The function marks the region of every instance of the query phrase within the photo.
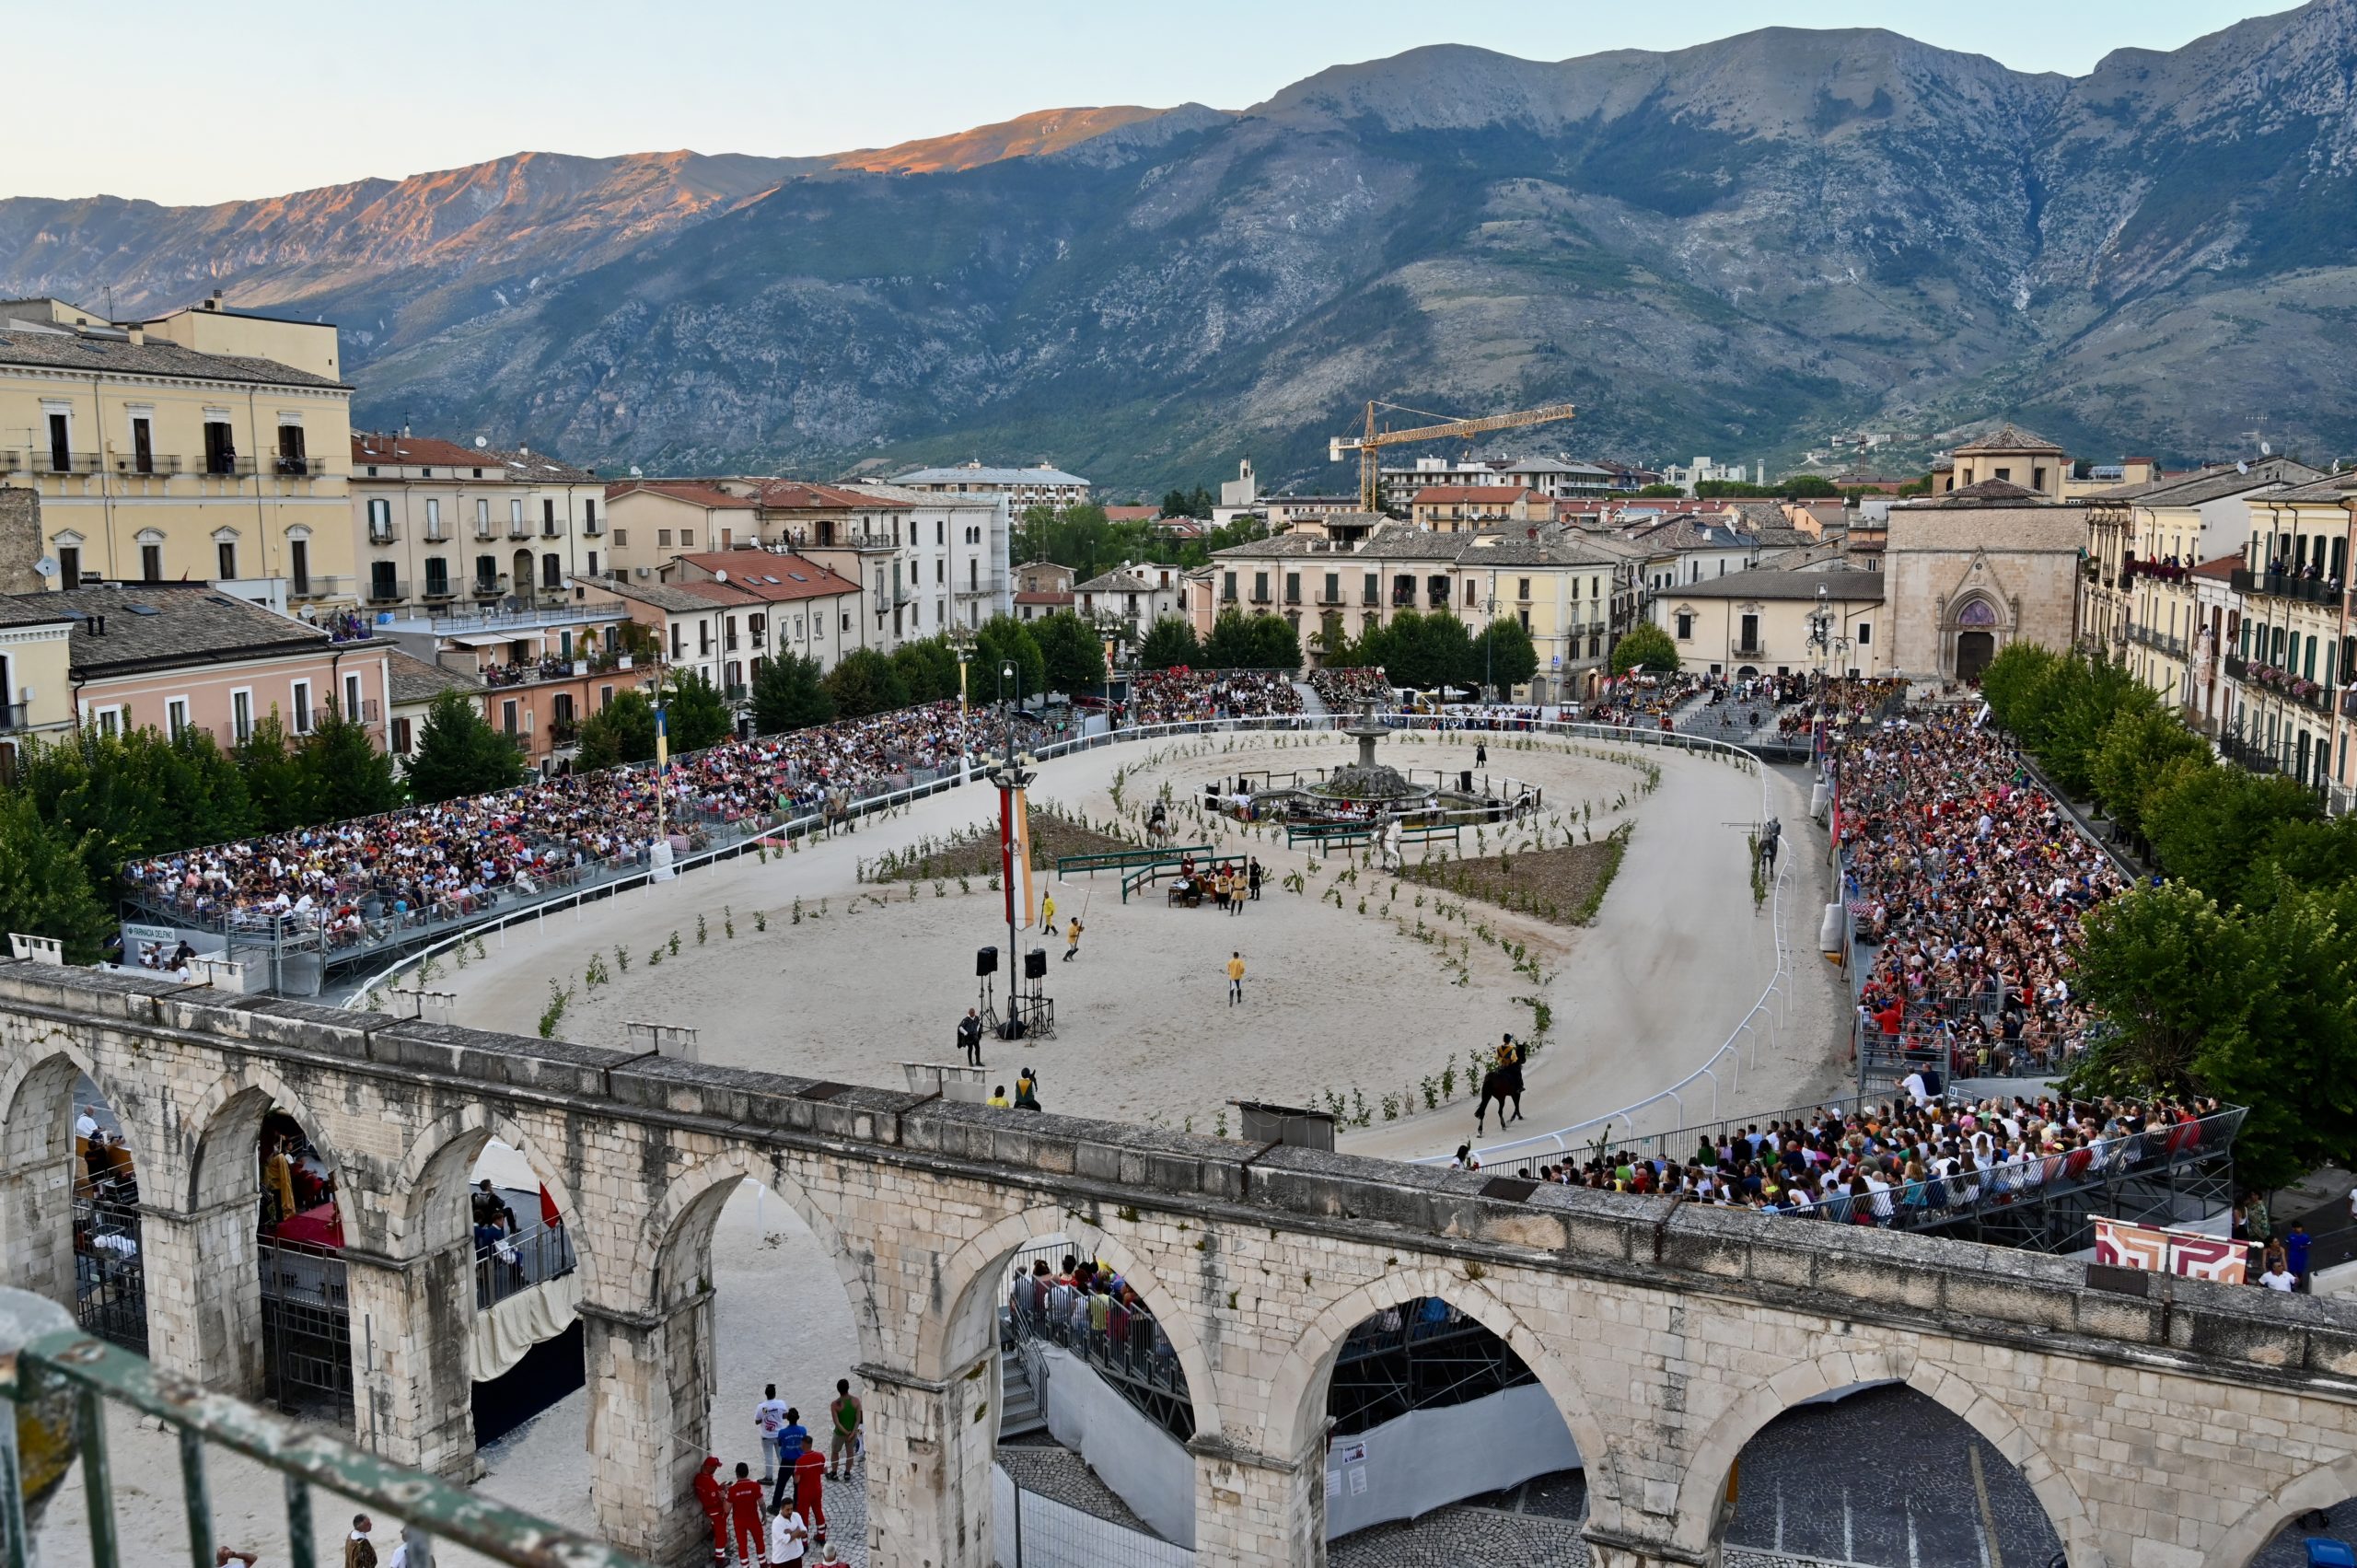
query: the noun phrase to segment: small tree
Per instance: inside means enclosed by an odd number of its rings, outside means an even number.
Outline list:
[[[727,703],[700,670],[674,668],[665,685],[664,707],[670,750],[674,753],[699,750],[721,742],[734,733],[735,722]]]
[[[306,740],[296,761],[307,780],[306,792],[315,821],[334,821],[388,811],[401,803],[405,793],[389,755],[377,749],[367,727],[330,706],[319,714],[313,733]]]
[[[1201,656],[1202,664],[1216,669],[1250,668],[1255,658],[1256,638],[1245,617],[1238,611],[1231,609],[1218,615],[1209,636],[1203,641]]]
[[[827,691],[840,717],[854,718],[892,711],[908,705],[908,693],[891,660],[874,649],[855,649],[844,655],[826,678]]]
[[[1033,623],[1033,634],[1043,656],[1046,690],[1069,694],[1082,693],[1104,682],[1106,672],[1102,645],[1094,629],[1069,610],[1051,614]]]
[[[656,749],[656,725],[654,705],[644,691],[633,689],[618,692],[611,703],[586,719],[582,726],[577,767],[586,771],[652,760]]]
[[[493,728],[482,716],[474,699],[455,690],[439,693],[430,705],[407,769],[407,780],[412,797],[421,802],[434,802],[505,789],[522,780],[525,760],[513,739]]]
[[[1299,669],[1302,658],[1299,639],[1295,626],[1284,617],[1272,614],[1253,617],[1248,624],[1252,634],[1250,665],[1254,668],[1289,673]]]
[[[1676,645],[1667,633],[1656,625],[1648,622],[1639,624],[1623,636],[1614,650],[1611,660],[1612,674],[1619,677],[1638,669],[1672,674],[1678,668],[1679,659]]]
[[[979,702],[994,701],[1000,689],[1000,671],[1004,665],[1013,663],[1019,678],[1021,694],[1028,699],[1045,691],[1045,664],[1043,652],[1027,624],[1002,613],[988,620],[977,630],[974,666],[970,673],[972,699]],[[1011,700],[1017,694],[1014,683],[1008,683],[1005,695]]]
[[[815,659],[787,653],[769,659],[755,675],[751,692],[751,703],[757,729],[763,734],[779,734],[826,723],[836,717],[836,704]]]
[[[256,724],[247,741],[237,749],[236,759],[251,799],[258,826],[262,832],[281,831],[316,820],[308,793],[311,781],[287,745],[284,728],[274,711]]]
[[[1176,616],[1166,616],[1156,620],[1149,629],[1139,649],[1139,664],[1144,669],[1155,670],[1192,666],[1202,661],[1202,653],[1194,629],[1190,621]]]
[[[1508,615],[1492,619],[1474,641],[1471,663],[1476,679],[1491,681],[1503,691],[1528,682],[1537,672],[1538,660],[1533,641],[1518,617]]]
[[[75,845],[43,823],[32,799],[19,792],[0,792],[0,930],[34,935],[61,941],[66,962],[83,966],[96,961],[114,923],[109,907],[97,897],[87,865]]]

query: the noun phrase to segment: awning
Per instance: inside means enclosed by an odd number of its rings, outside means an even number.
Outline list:
[[[531,641],[542,634],[537,627],[504,633],[478,633],[449,634],[444,640],[459,645],[475,648],[505,645],[512,643]]]

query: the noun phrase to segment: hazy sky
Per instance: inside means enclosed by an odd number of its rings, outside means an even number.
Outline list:
[[[0,0],[23,41],[0,102],[0,195],[123,195],[178,204],[262,196],[373,176],[400,177],[530,149],[600,155],[684,147],[704,152],[818,154],[932,136],[1048,107],[1122,103],[1247,106],[1325,66],[1450,41],[1547,60],[1623,47],[1673,49],[1768,25],[1890,28],[1945,47],[1989,52],[2014,68],[2083,74],[2113,47],[2168,48],[2280,5],[2253,0],[1180,0],[1172,4],[933,0],[815,5],[797,0],[415,1],[391,7],[342,3],[300,9],[219,0],[198,12],[159,0],[121,0],[89,29],[23,0]]]

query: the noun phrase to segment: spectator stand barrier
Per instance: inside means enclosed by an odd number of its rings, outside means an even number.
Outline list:
[[[1179,857],[1174,855],[1140,867],[1125,875],[1120,888],[1120,901],[1126,905],[1132,893],[1155,885],[1165,876],[1178,872],[1182,865]],[[1194,863],[1198,876],[1231,871],[1240,874],[1247,872],[1250,856],[1241,854],[1207,852]],[[1199,882],[1190,907],[1197,907],[1207,896]],[[1171,896],[1174,900],[1180,895],[1174,888]]]
[[[1002,1299],[1000,1310],[1002,1349],[1020,1351],[1026,1345],[1055,1345],[1089,1365],[1128,1403],[1183,1444],[1194,1436],[1194,1414],[1186,1377],[1168,1339],[1155,1320],[1150,1305],[1141,1299],[1121,1307],[1121,1330],[1101,1330],[1074,1324],[1068,1312],[1061,1319],[1044,1308],[1019,1307],[1011,1299]],[[1045,1261],[1053,1280],[1064,1256],[1084,1251],[1057,1238],[1032,1244],[1018,1251],[1011,1265],[1008,1295],[1014,1295],[1013,1272],[1018,1270],[1028,1279],[1035,1263]]]
[[[1180,857],[1210,855],[1214,851],[1209,843],[1159,847],[1058,856],[1054,864],[1055,876],[1060,878],[1084,873],[1092,876],[1100,869],[1129,870],[1167,861],[1175,865]]]
[[[998,1568],[1193,1568],[1197,1558],[1193,1551],[1016,1484],[1002,1464],[993,1464],[993,1556]]]
[[[344,993],[349,1005],[388,990],[401,973],[487,935],[502,934],[521,921],[544,919],[586,901],[654,887],[653,867],[626,854],[604,863],[607,873],[503,911],[490,906],[475,915],[453,921],[422,947],[405,947],[397,958],[359,980]],[[1268,717],[1189,720],[1076,736],[1038,746],[1028,755],[1044,761],[1109,746],[1140,741],[1275,732],[1317,732],[1356,721],[1352,715],[1286,714]],[[1721,757],[1757,768],[1759,760],[1746,748],[1699,737],[1577,721],[1519,719],[1511,732],[1501,726],[1491,733],[1537,734],[1568,741],[1644,747]],[[733,819],[737,836],[730,842],[707,846],[673,860],[675,874],[739,856],[759,847],[778,854],[780,844],[830,830],[824,811],[766,821],[749,816]],[[852,819],[897,808],[965,783],[988,759],[978,750],[960,767],[940,769],[930,779],[851,801]],[[1378,715],[1398,729],[1452,735],[1481,729],[1436,715],[1393,713]],[[1763,818],[1769,806],[1765,772],[1761,776]]]

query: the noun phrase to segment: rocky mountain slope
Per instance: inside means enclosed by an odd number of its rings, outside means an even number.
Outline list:
[[[340,320],[361,413],[542,445],[585,460],[825,470],[922,458],[1051,459],[1113,484],[1157,485],[1252,453],[1262,471],[1330,482],[1322,446],[1366,397],[1468,412],[1567,397],[1584,411],[1564,442],[1582,451],[1776,459],[1852,423],[1930,432],[1980,413],[2010,412],[2092,455],[2218,453],[2255,423],[2314,460],[2357,448],[2357,357],[2345,349],[2357,296],[2351,234],[2357,0],[2322,0],[2162,52],[2120,50],[2084,78],[2026,74],[1883,31],[1765,30],[1666,54],[1625,51],[1548,64],[1446,47],[1325,71],[1237,115],[1205,109],[1057,110],[906,147],[816,159],[521,157],[447,173],[196,211],[112,200],[0,202],[0,287],[135,308],[223,286],[230,299]]]

